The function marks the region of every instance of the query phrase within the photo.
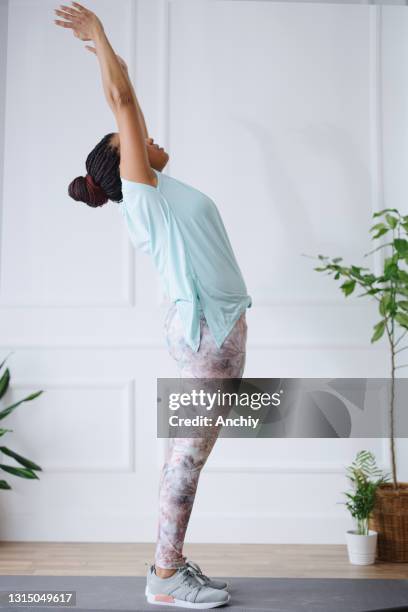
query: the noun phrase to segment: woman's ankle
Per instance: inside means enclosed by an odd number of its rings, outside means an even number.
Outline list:
[[[175,574],[177,570],[178,569],[171,569],[161,568],[156,565],[155,566],[155,572],[157,576],[163,579],[168,578]]]

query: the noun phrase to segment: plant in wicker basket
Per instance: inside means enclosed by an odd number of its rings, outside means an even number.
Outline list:
[[[0,446],[0,452],[16,461],[22,467],[0,463],[0,470],[17,477],[29,479],[38,479],[36,472],[41,471],[41,467],[30,460],[18,454],[6,446]],[[5,418],[24,402],[31,401],[38,397],[43,391],[38,391],[1,410],[0,413],[0,420]],[[9,387],[10,379],[10,370],[6,368],[0,378],[0,400],[3,398]],[[10,489],[12,488],[6,480],[0,478],[0,489]],[[1,437],[12,431],[11,429],[0,428],[0,437]],[[6,358],[0,365],[0,373],[6,361]]]
[[[358,297],[367,296],[378,303],[379,320],[374,326],[371,342],[376,342],[385,337],[388,343],[390,359],[390,392],[389,415],[390,449],[392,473],[392,483],[383,483],[376,491],[376,501],[370,524],[374,530],[378,531],[378,555],[381,560],[408,562],[408,483],[398,483],[395,443],[395,385],[396,371],[408,365],[397,362],[408,346],[403,343],[408,330],[408,215],[403,215],[396,209],[385,209],[373,215],[377,222],[371,227],[372,239],[381,243],[367,255],[380,250],[384,251],[383,268],[379,275],[367,268],[353,265],[345,266],[341,257],[330,258],[319,254],[320,265],[314,270],[332,275],[336,281],[341,280],[340,288],[346,297],[352,295],[357,288],[363,291]]]

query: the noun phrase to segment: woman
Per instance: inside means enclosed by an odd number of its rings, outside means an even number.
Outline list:
[[[105,96],[117,123],[118,133],[107,134],[88,155],[86,162],[87,175],[73,180],[68,191],[73,199],[97,207],[111,201],[119,203],[132,241],[136,247],[152,256],[171,304],[164,323],[169,352],[178,364],[182,378],[242,378],[245,364],[247,328],[245,313],[252,303],[217,207],[207,196],[190,186],[162,173],[169,155],[149,137],[143,116],[124,63],[113,51],[99,19],[82,5],[75,2],[56,10],[58,26],[71,29],[80,40],[94,42],[86,48],[96,54],[99,63]],[[216,441],[218,430],[203,438],[171,438],[160,484],[158,537],[154,564],[148,570],[146,592],[147,600],[152,604],[204,609],[220,606],[230,600],[226,583],[209,579],[199,567],[182,556],[183,543],[194,500],[200,473]]]

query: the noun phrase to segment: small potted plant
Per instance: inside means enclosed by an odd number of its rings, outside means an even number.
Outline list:
[[[0,453],[14,459],[20,466],[16,466],[0,463],[0,471],[19,477],[27,479],[38,479],[36,472],[41,471],[41,467],[36,464],[32,461],[20,455],[6,446],[0,446]],[[15,410],[18,406],[24,402],[31,401],[38,397],[43,391],[39,391],[29,395],[15,403],[0,410],[0,420],[2,420]],[[10,379],[10,372],[7,367],[4,372],[0,376],[0,399],[1,401],[9,387]],[[11,489],[10,485],[5,479],[0,479],[0,489]],[[0,438],[13,430],[0,427]],[[3,368],[6,358],[0,365],[0,373]]]
[[[377,532],[369,529],[368,522],[374,508],[377,488],[389,480],[389,476],[384,474],[376,465],[375,457],[371,452],[362,450],[357,455],[354,461],[346,470],[346,474],[353,487],[351,492],[345,492],[347,499],[345,504],[351,515],[356,522],[356,529],[347,531],[346,536],[348,554],[350,563],[360,565],[367,565],[375,563],[377,540]]]

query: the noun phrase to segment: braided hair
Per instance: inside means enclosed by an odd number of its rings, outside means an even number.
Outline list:
[[[86,165],[87,175],[77,177],[71,182],[68,188],[68,193],[73,200],[84,202],[90,206],[95,207],[102,206],[110,200],[116,202],[121,202],[123,198],[121,187],[121,182],[119,168],[120,156],[118,150],[111,145],[111,138],[115,134],[111,133],[104,136],[101,140],[89,154],[86,160]]]

